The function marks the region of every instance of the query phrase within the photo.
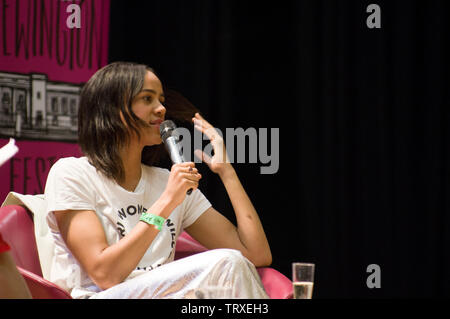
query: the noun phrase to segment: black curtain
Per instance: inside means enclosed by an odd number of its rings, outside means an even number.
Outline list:
[[[381,29],[369,29],[366,24],[368,1],[297,0],[272,2],[225,0],[183,0],[121,1],[113,0],[111,10],[110,61],[125,60],[145,63],[155,68],[164,84],[179,91],[198,107],[209,121],[218,128],[280,128],[280,164],[278,172],[272,175],[260,175],[260,163],[234,165],[259,213],[271,245],[274,258],[273,267],[290,277],[292,261],[316,262],[315,298],[450,297],[450,218],[448,214],[450,115],[448,109],[449,74],[448,49],[449,9],[446,1],[375,1],[381,7]],[[216,208],[234,221],[233,213],[224,189],[217,177],[210,173],[204,165],[198,165],[204,177],[200,187]],[[366,267],[374,263],[381,267],[381,289],[368,289]]]

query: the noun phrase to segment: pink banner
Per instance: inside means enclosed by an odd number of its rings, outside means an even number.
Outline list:
[[[95,71],[107,63],[109,16],[110,0],[91,0],[75,1],[53,0],[1,0],[0,5],[0,71],[4,71],[16,73],[45,73],[49,80],[76,83],[86,82]]]
[[[19,149],[17,154],[0,168],[2,184],[0,185],[2,193],[1,202],[10,190],[24,194],[42,194],[44,190],[46,179],[50,168],[59,158],[72,156],[79,157],[81,153],[77,144],[69,143],[42,141],[15,141]],[[9,140],[5,139],[0,139],[0,147],[6,145]]]
[[[48,172],[52,164],[61,157],[80,156],[80,152],[76,143],[77,135],[77,119],[79,95],[82,86],[96,71],[107,63],[110,0],[0,0],[0,147],[6,144],[11,136],[16,139],[19,152],[0,168],[0,200],[4,199],[10,190],[26,194],[43,193]]]

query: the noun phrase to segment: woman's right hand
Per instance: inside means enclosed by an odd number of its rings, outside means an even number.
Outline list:
[[[183,202],[186,196],[187,191],[190,189],[196,190],[198,187],[198,183],[202,176],[198,172],[193,162],[184,162],[186,163],[174,164],[171,169],[167,185],[165,190],[162,196],[169,200],[173,205],[177,206]]]

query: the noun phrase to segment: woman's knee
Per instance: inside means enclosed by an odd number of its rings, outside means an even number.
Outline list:
[[[243,255],[239,250],[226,248],[220,248],[222,249],[217,249],[210,251],[213,252],[214,258],[217,262],[226,262],[232,264],[246,264],[247,262],[246,258]]]

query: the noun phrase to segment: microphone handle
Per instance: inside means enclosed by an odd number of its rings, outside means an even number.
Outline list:
[[[164,143],[172,161],[175,164],[179,164],[185,162],[185,161],[179,150],[179,146],[178,148],[176,137],[171,136],[166,139]],[[192,193],[193,189],[192,188],[187,191],[187,195],[189,195]]]

